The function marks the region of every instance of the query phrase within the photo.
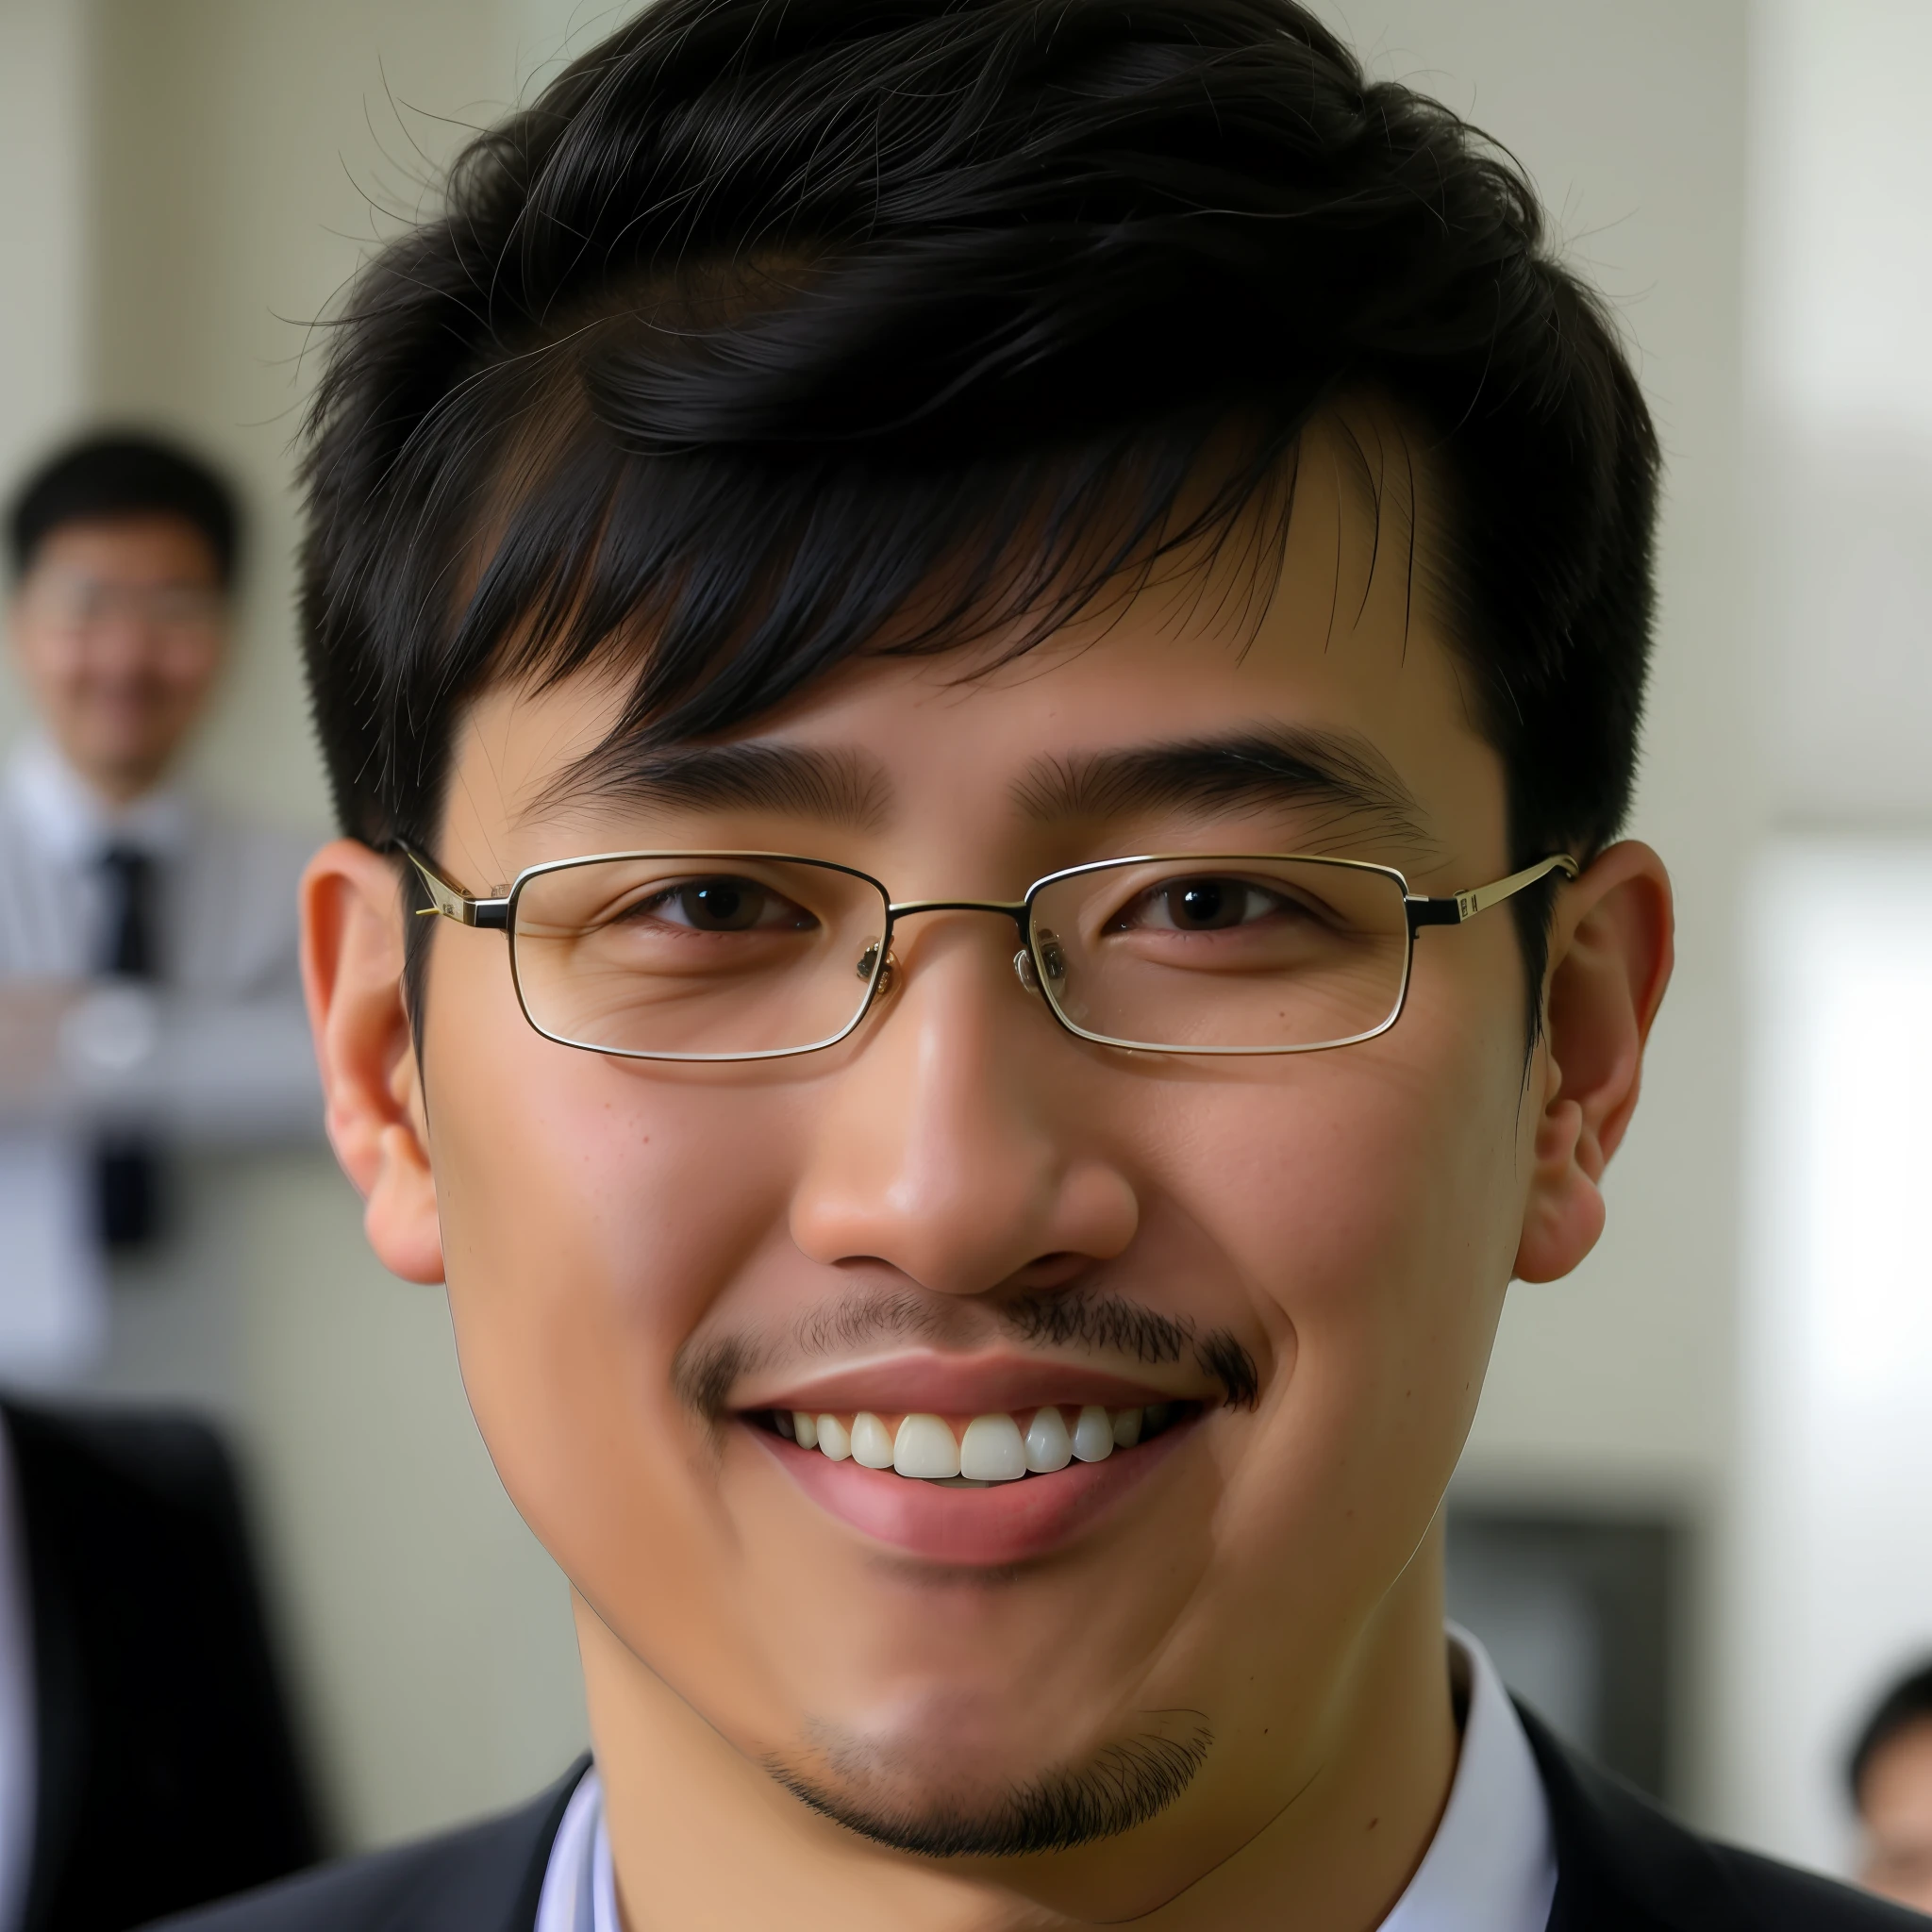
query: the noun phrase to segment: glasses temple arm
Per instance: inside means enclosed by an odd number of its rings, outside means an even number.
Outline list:
[[[1459,924],[1537,883],[1554,872],[1560,872],[1566,879],[1574,879],[1580,874],[1577,862],[1566,853],[1549,857],[1497,881],[1444,897],[1410,895],[1407,900],[1411,929],[1433,924]]]
[[[416,908],[418,917],[441,915],[461,924],[485,928],[508,928],[509,898],[481,898],[472,895],[444,878],[413,847],[398,841],[394,848],[405,857],[419,875],[433,904]]]

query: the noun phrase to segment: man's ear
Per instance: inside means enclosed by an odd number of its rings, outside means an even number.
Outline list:
[[[1561,893],[1551,931],[1545,1069],[1540,1093],[1533,1175],[1513,1274],[1527,1282],[1551,1281],[1572,1271],[1594,1246],[1606,1221],[1599,1183],[1638,1103],[1643,1048],[1671,974],[1674,925],[1670,883],[1663,863],[1651,847],[1625,841],[1611,847]]]
[[[394,865],[364,844],[344,839],[326,845],[309,861],[301,885],[304,981],[325,1091],[326,1129],[340,1163],[365,1199],[365,1232],[379,1259],[398,1276],[425,1284],[443,1280],[443,1262],[419,1067],[411,1040],[404,989],[403,908]]]

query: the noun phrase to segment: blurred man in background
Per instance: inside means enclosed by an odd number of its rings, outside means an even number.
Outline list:
[[[62,452],[26,481],[10,509],[12,655],[41,723],[0,777],[0,1207],[13,1231],[13,1276],[0,1312],[0,1373],[71,1373],[99,1348],[106,1322],[100,1257],[152,1247],[169,1227],[168,1142],[314,1135],[320,1118],[315,1075],[302,1019],[294,939],[294,885],[308,848],[283,832],[225,820],[177,787],[177,765],[226,659],[239,519],[228,489],[198,460],[152,438],[94,437]]]
[[[226,658],[239,520],[228,490],[198,461],[152,439],[115,436],[72,446],[25,482],[9,515],[13,659],[41,722],[0,775],[0,1386],[78,1379],[106,1341],[106,1258],[150,1249],[169,1235],[168,1150],[172,1142],[315,1134],[320,1113],[295,967],[293,891],[306,847],[287,835],[225,821],[175,788],[175,767]],[[318,1839],[270,1645],[234,1466],[214,1430],[190,1417],[32,1406],[0,1401],[0,1932],[109,1932],[288,1872],[315,1857]]]
[[[1860,1879],[1871,1890],[1932,1914],[1932,1661],[1894,1684],[1865,1723],[1847,1766],[1851,1794],[1861,1826]]]

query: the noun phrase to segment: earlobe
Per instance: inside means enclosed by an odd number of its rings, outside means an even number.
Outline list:
[[[1673,957],[1673,916],[1669,877],[1656,852],[1635,841],[1609,847],[1562,895],[1551,934],[1546,1051],[1533,1152],[1533,1171],[1514,1274],[1524,1281],[1551,1281],[1574,1270],[1594,1245],[1606,1223],[1601,1178],[1626,1128],[1638,1100],[1645,1043],[1670,975]]]
[[[408,1025],[403,977],[402,915],[395,872],[390,862],[360,842],[341,839],[324,847],[309,863],[301,886],[304,981],[325,1091],[326,1129],[339,1162],[365,1200],[365,1230],[379,1260],[403,1278],[428,1284],[442,1281],[443,1265],[419,1070]]]

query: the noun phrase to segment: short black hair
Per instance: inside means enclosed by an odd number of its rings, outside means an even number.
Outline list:
[[[145,515],[172,515],[191,525],[207,541],[224,588],[232,584],[239,556],[240,518],[234,492],[209,465],[176,444],[145,433],[94,434],[63,448],[35,470],[20,488],[9,508],[8,524],[10,560],[16,577],[26,575],[44,538],[65,525]]]
[[[1864,1780],[1875,1757],[1897,1738],[1919,1724],[1932,1724],[1932,1659],[1927,1660],[1893,1684],[1877,1704],[1857,1735],[1846,1763],[1847,1787],[1854,1808],[1861,1808]]]
[[[1340,399],[1380,396],[1408,428],[1391,472],[1421,454],[1448,499],[1435,563],[1447,626],[1507,775],[1514,858],[1592,853],[1617,834],[1632,784],[1652,616],[1657,443],[1636,379],[1600,301],[1551,255],[1536,193],[1511,158],[1442,106],[1401,85],[1370,81],[1353,55],[1293,0],[658,0],[460,155],[441,214],[374,258],[340,315],[308,430],[304,638],[316,718],[343,828],[372,842],[434,842],[460,708],[493,681],[561,675],[599,657],[635,679],[620,733],[687,741],[737,728],[858,651],[940,651],[1014,624],[1033,641],[1151,556],[1233,535],[1248,511],[1289,498],[1300,432]],[[1523,923],[1538,1001],[1546,903]],[[1205,510],[1178,508],[1208,470],[1221,477]]]

